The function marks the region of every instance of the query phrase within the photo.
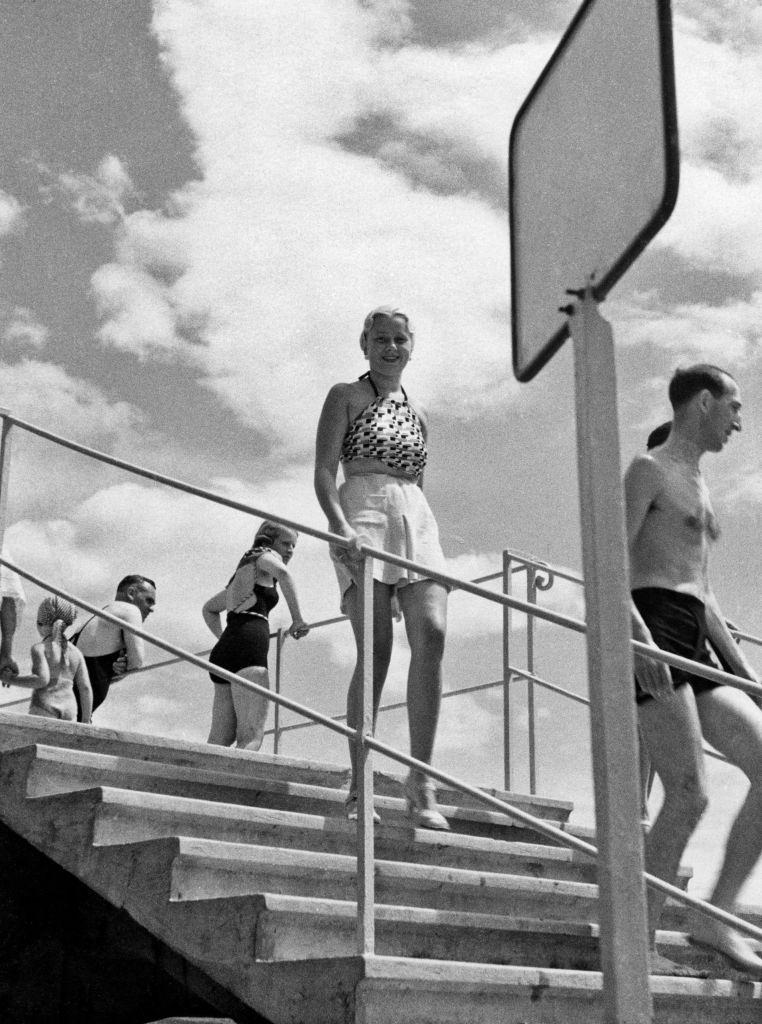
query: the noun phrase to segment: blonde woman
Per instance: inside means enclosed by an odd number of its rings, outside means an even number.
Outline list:
[[[364,322],[359,344],[370,369],[355,382],[335,384],[325,400],[316,436],[315,490],[332,532],[347,538],[352,544],[332,551],[341,594],[341,609],[350,617],[359,653],[362,619],[358,575],[362,560],[357,547],[363,543],[439,570],[446,569],[437,526],[422,490],[422,477],[427,458],[427,422],[422,409],[411,402],[400,380],[414,349],[414,333],[407,314],[386,305],[370,311]],[[392,651],[392,622],[397,607],[402,613],[411,651],[407,693],[411,757],[431,763],[441,700],[442,664],[446,626],[447,588],[440,583],[376,559],[374,570],[374,658],[373,701],[374,726]],[[414,770],[405,785],[409,815],[416,826],[447,831],[449,824],[437,808],[434,785],[429,777]],[[358,656],[347,698],[347,723],[356,728],[362,672]],[[355,746],[350,742],[352,774],[346,808],[348,818],[357,818]],[[339,487],[336,477],[341,463],[345,480]]]

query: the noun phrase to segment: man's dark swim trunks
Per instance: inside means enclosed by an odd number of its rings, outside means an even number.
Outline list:
[[[692,595],[661,588],[640,588],[632,591],[633,600],[658,647],[664,650],[699,662],[714,668],[730,669],[720,654],[712,646],[707,634],[705,607],[702,601]],[[676,687],[688,683],[697,695],[723,685],[677,668],[670,668],[673,681]],[[653,698],[641,689],[636,679],[636,701],[640,704]]]

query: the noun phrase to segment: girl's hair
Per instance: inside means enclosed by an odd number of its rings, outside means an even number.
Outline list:
[[[400,309],[389,305],[385,305],[373,309],[365,318],[362,331],[360,337],[360,346],[363,348],[374,321],[377,317],[384,316],[390,318],[399,318],[405,321],[407,332],[412,340],[414,340],[414,328],[407,314]]]
[[[63,653],[66,649],[68,642],[63,630],[74,623],[76,616],[76,609],[71,603],[55,595],[44,598],[38,609],[37,621],[40,625],[52,625],[51,640],[59,644]]]
[[[296,534],[296,531],[272,521],[266,520],[259,527],[255,536],[252,548],[271,548],[273,544],[278,537],[287,532]]]
[[[297,531],[270,520],[266,520],[261,523],[257,531],[251,548],[246,551],[240,559],[232,576],[227,585],[229,585],[236,573],[242,566],[255,561],[265,551],[271,549],[273,544],[278,537],[285,533],[293,534],[298,537]]]

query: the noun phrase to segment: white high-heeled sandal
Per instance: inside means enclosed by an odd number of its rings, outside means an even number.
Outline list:
[[[437,808],[434,783],[429,777],[412,771],[404,785],[404,792],[407,802],[407,812],[415,826],[440,831],[450,831],[450,826],[446,819]]]
[[[356,790],[350,790],[345,802],[345,814],[348,820],[355,821],[358,819],[358,800]],[[374,808],[372,815],[373,823],[376,824],[380,823],[381,819],[379,815]]]

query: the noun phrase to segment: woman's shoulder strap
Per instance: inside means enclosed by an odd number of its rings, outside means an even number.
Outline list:
[[[360,381],[366,380],[370,383],[376,397],[377,398],[379,397],[379,393],[377,388],[371,376],[369,370],[364,373],[357,379]]]

